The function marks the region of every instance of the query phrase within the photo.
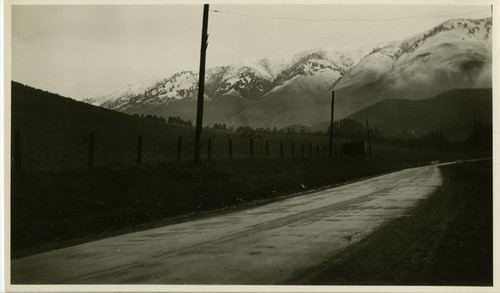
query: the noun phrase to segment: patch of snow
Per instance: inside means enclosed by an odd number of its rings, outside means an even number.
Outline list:
[[[359,47],[323,48],[305,51],[281,58],[247,58],[236,64],[207,69],[206,81],[213,96],[228,94],[242,97],[241,93],[255,99],[269,91],[281,91],[285,86],[302,90],[322,90],[327,85],[332,86],[340,78],[335,89],[370,82],[374,82],[382,78],[389,80],[395,88],[403,88],[410,82],[424,82],[424,78],[435,78],[434,73],[444,69],[457,68],[462,65],[456,63],[481,58],[477,56],[490,56],[484,60],[486,64],[491,64],[491,19],[475,20],[458,19],[445,22],[439,26],[408,38],[391,42],[382,42]],[[162,80],[141,82],[130,84],[107,95],[93,99],[87,99],[87,102],[103,105],[117,109],[140,103],[165,103],[172,99],[182,99],[195,96],[197,91],[198,75],[191,71],[182,71]],[[484,71],[478,74],[486,83],[490,75],[486,66]]]

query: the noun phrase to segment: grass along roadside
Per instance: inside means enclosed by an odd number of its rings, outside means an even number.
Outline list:
[[[344,251],[326,260],[319,266],[300,273],[289,280],[288,284],[343,285],[452,285],[475,286],[491,286],[493,278],[492,195],[492,161],[484,161],[445,166],[441,168],[444,178],[444,186],[427,200],[423,202],[408,215],[395,220]]]
[[[352,158],[344,160],[240,160],[236,162],[209,162],[196,166],[190,163],[170,164],[157,167],[141,167],[122,169],[96,169],[89,171],[48,172],[32,173],[13,173],[11,205],[11,253],[14,258],[120,234],[191,219],[205,215],[262,204],[290,195],[407,167],[406,163],[385,161],[375,158]]]

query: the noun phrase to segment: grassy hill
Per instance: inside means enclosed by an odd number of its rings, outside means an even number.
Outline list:
[[[492,119],[492,89],[458,89],[444,92],[430,99],[420,100],[387,99],[357,112],[348,118],[364,123],[365,120],[369,120],[371,127],[380,129],[386,136],[396,136],[406,132],[410,133],[414,132],[417,136],[425,134],[432,130],[442,129],[446,136],[453,140],[463,140],[469,135],[472,129],[474,118],[480,118],[483,123],[491,123]]]
[[[86,168],[90,133],[95,133],[95,156],[94,161],[96,167],[122,167],[136,164],[138,136],[143,135],[143,164],[158,164],[177,160],[177,146],[179,137],[182,137],[181,161],[189,161],[193,159],[194,127],[174,125],[142,118],[90,105],[51,93],[13,82],[12,87],[12,129],[20,132],[22,160],[23,168],[27,170],[46,170],[76,168],[77,169]],[[309,143],[315,148],[319,145],[322,153],[328,141],[327,137],[310,134],[293,135],[277,134],[261,134],[250,137],[238,135],[231,131],[212,129],[204,129],[202,141],[202,157],[207,158],[209,136],[212,143],[212,160],[228,160],[228,139],[232,140],[233,159],[249,158],[249,141],[251,137],[254,142],[254,158],[265,158],[265,141],[269,142],[269,157],[280,157],[280,144],[284,143],[284,157],[291,157],[291,144],[295,149],[294,155],[298,156],[302,143],[308,152]]]
[[[144,153],[153,157],[145,157],[146,161],[168,152],[172,155],[175,150],[175,142],[178,136],[187,136],[191,137],[194,132],[192,127],[178,126],[136,117],[110,110],[90,105],[51,93],[13,82],[12,87],[12,130],[20,131],[22,160],[23,167],[27,170],[61,169],[86,167],[90,132],[95,134],[95,160],[96,166],[117,165],[134,162],[137,145],[138,135],[144,135]],[[170,145],[165,142],[171,140]]]
[[[375,128],[381,131],[385,137],[406,137],[411,133],[416,137],[426,135],[435,130],[441,130],[451,141],[461,141],[469,137],[473,128],[474,119],[480,118],[483,124],[492,124],[492,88],[487,89],[457,89],[444,92],[434,97],[421,100],[391,99],[386,99],[365,108],[347,117],[364,125],[366,120],[369,120],[371,128]],[[324,131],[329,125],[329,120],[309,128],[314,131]]]
[[[118,112],[80,102],[67,97],[30,87],[16,82],[12,82],[12,123],[14,128],[27,131],[31,130],[38,131],[81,132],[86,133],[97,130],[101,133],[114,132],[118,129],[136,133],[140,133],[158,125],[158,123]],[[186,128],[180,128],[175,126],[165,125],[165,129],[180,131]]]

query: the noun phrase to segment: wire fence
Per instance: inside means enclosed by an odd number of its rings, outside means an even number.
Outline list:
[[[81,133],[75,134],[45,133],[41,134],[25,131],[14,130],[12,137],[11,162],[13,169],[28,170],[48,170],[69,169],[116,168],[143,165],[151,165],[172,162],[190,162],[194,160],[194,135],[154,135],[111,133]],[[329,158],[330,154],[327,137],[317,135],[299,136],[277,135],[265,135],[245,136],[220,133],[202,137],[201,144],[201,158],[205,161],[224,161],[250,159],[260,160],[267,159],[292,159],[296,158],[313,159]],[[339,143],[334,143],[332,156],[338,155]]]

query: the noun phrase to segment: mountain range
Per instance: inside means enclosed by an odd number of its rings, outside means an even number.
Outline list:
[[[301,52],[289,58],[276,59],[268,58],[247,59],[238,64],[208,68],[206,74],[204,124],[225,123],[229,126],[284,127],[291,125],[312,126],[329,119],[331,91],[335,90],[335,119],[344,118],[367,107],[387,99],[421,100],[451,89],[478,88],[490,88],[492,84],[492,63],[491,18],[479,19],[457,19],[447,21],[425,32],[400,40],[352,50],[320,49]],[[178,116],[187,120],[195,120],[198,74],[191,71],[181,71],[163,79],[133,84],[109,94],[85,100],[86,102],[106,108],[128,113],[151,114],[163,116]]]

